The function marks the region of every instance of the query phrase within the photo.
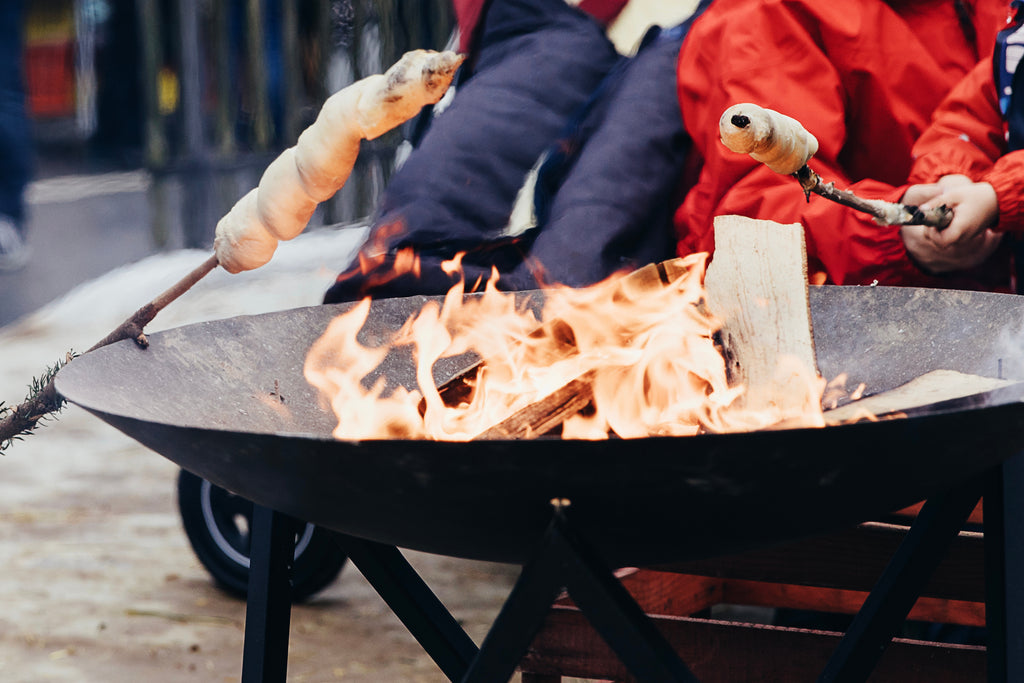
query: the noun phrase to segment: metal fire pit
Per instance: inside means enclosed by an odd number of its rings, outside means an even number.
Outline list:
[[[814,429],[629,440],[565,441],[555,438],[515,442],[339,441],[329,437],[335,419],[324,412],[300,373],[307,349],[344,306],[321,306],[194,325],[151,335],[147,351],[126,341],[90,352],[61,370],[57,378],[58,392],[185,469],[258,503],[242,680],[284,681],[287,648],[286,571],[293,537],[271,509],[337,532],[346,552],[453,681],[507,681],[559,587],[563,585],[640,680],[695,681],[606,568],[658,564],[735,552],[864,521],[923,499],[929,499],[880,592],[873,592],[822,680],[862,680],[904,617],[927,573],[978,498],[970,482],[1019,451],[1024,439],[1023,385],[925,408],[906,418]],[[819,287],[810,291],[819,368],[826,379],[847,372],[850,388],[864,381],[870,393],[885,391],[937,368],[1024,381],[1020,342],[1024,321],[1024,297],[921,289]],[[468,558],[525,564],[524,573],[479,651],[399,555],[397,547]],[[370,340],[401,324],[426,297],[376,301],[363,334]],[[393,353],[381,368],[390,381],[413,384],[409,359]],[[435,380],[443,381],[463,365],[455,360],[435,369]],[[1002,582],[991,592],[990,613],[1002,613]],[[552,510],[552,499],[569,499],[572,507]],[[252,586],[266,586],[254,600]]]
[[[614,565],[645,565],[731,552],[860,521],[915,502],[1016,452],[1024,439],[1024,407],[1018,390],[985,397],[973,404],[938,405],[912,418],[816,429],[632,440],[451,443],[420,441],[338,441],[329,436],[334,424],[302,377],[301,366],[310,344],[345,306],[321,306],[192,325],[151,335],[147,351],[125,341],[84,355],[59,372],[57,388],[65,397],[188,470],[255,502],[333,530],[402,547],[460,557],[521,564],[548,523],[552,498],[570,498],[575,523],[594,539],[603,557]],[[851,387],[863,381],[871,392],[889,389],[933,369],[949,369],[995,377],[1024,378],[1016,334],[1024,325],[1024,299],[1015,296],[918,289],[812,287],[812,315],[820,369],[827,379],[848,372]],[[366,329],[370,337],[398,326],[425,302],[424,297],[376,301]],[[386,361],[385,374],[399,382],[414,383],[408,360],[396,354]],[[460,364],[438,369],[439,380]]]

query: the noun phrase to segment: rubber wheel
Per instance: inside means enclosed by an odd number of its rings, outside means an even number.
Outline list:
[[[198,559],[211,575],[218,586],[230,594],[244,598],[248,592],[250,533],[253,515],[253,503],[184,470],[180,470],[178,478],[178,505],[185,532]],[[342,570],[347,558],[338,545],[327,533],[308,523],[297,537],[292,576],[292,602],[300,602],[312,596],[334,581]]]

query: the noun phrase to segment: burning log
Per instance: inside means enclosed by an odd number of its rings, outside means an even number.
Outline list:
[[[478,435],[474,440],[513,439],[531,439],[545,434],[560,426],[564,421],[583,410],[591,401],[593,397],[592,386],[593,372],[588,372],[570,382],[546,397],[527,406]]]
[[[745,387],[745,391],[737,400],[737,406],[757,414],[771,411],[789,426],[821,426],[820,401],[822,383],[817,374],[811,327],[803,228],[799,225],[784,225],[737,216],[716,218],[716,256],[705,277],[708,306],[723,323],[719,333],[730,385]],[[592,398],[593,371],[572,381],[481,433],[476,439],[533,438],[549,432],[584,408]],[[640,268],[618,284],[623,296],[638,296],[668,285],[681,266],[678,259]],[[463,373],[454,380],[456,386],[466,377]],[[441,390],[453,391],[452,384],[445,384]]]
[[[722,323],[718,333],[730,385],[745,389],[736,400],[737,406],[753,414],[772,413],[788,427],[822,425],[820,400],[823,383],[817,373],[808,296],[807,263],[803,229],[799,224],[786,225],[738,216],[721,216],[715,220],[716,253],[704,279],[708,307]],[[482,433],[477,439],[510,438],[532,438],[548,432],[586,406],[592,396],[585,374]],[[648,266],[631,274],[620,283],[622,291],[635,297],[668,284],[680,262],[676,260]]]
[[[717,254],[705,274],[703,254],[648,266],[630,275],[581,289],[553,287],[545,292],[542,311],[490,284],[480,297],[464,297],[460,288],[427,303],[396,332],[365,347],[358,338],[370,308],[368,300],[336,317],[309,351],[304,369],[306,379],[320,391],[337,416],[336,438],[357,440],[383,438],[450,440],[529,439],[558,431],[563,439],[636,438],[815,427],[837,424],[895,409],[866,402],[823,416],[822,406],[826,385],[817,368],[802,227],[727,215],[716,219]],[[949,376],[923,377],[895,408],[913,410],[952,400],[982,401],[1002,387],[980,377],[950,396]],[[415,386],[404,384],[386,392],[384,377],[373,373],[386,355],[406,346],[415,365]],[[459,371],[458,360],[469,352],[481,360]],[[449,381],[434,385],[441,359]]]
[[[648,264],[628,274],[617,283],[619,296],[640,296],[646,291],[666,286],[682,275],[686,268],[683,264],[683,259],[675,258],[663,262]],[[472,363],[438,386],[438,391],[446,404],[453,405],[465,399],[471,392],[469,384],[486,361],[482,359]],[[530,336],[534,336],[552,331],[557,327],[564,325],[564,321],[552,320],[540,325]],[[566,339],[565,356],[572,352],[572,342]]]
[[[593,394],[594,371],[588,371],[543,398],[528,405],[476,436],[473,440],[512,439],[530,439],[549,433],[560,426],[569,418],[581,412],[592,402]],[[617,282],[618,296],[641,296],[648,291],[665,287],[686,271],[681,259],[677,258],[639,268]],[[451,403],[465,398],[470,391],[468,384],[486,361],[481,359],[439,386],[438,391],[446,401]],[[543,324],[534,334],[555,329],[565,322],[553,320]],[[563,353],[567,356],[575,350],[568,339]]]

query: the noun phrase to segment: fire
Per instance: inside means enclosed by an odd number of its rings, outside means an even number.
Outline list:
[[[462,441],[472,439],[517,412],[581,378],[593,396],[587,408],[562,423],[561,438],[639,438],[654,435],[684,435],[757,429],[795,417],[764,411],[755,414],[742,407],[743,388],[729,386],[725,363],[714,338],[720,323],[706,307],[703,280],[707,254],[695,254],[681,261],[679,272],[666,284],[647,273],[613,277],[587,288],[546,287],[540,317],[517,303],[515,294],[497,290],[495,275],[478,297],[465,297],[461,281],[448,292],[441,305],[431,302],[381,346],[369,347],[357,340],[370,309],[368,298],[333,321],[309,351],[305,366],[306,379],[319,390],[339,420],[333,435],[340,439],[406,438]],[[484,358],[466,399],[450,406],[434,384],[431,370],[438,359],[470,351]],[[383,377],[368,386],[367,378],[393,348],[411,347],[420,391],[399,389],[386,393]],[[813,369],[805,369],[808,398],[802,424],[821,424],[820,398],[824,388]]]

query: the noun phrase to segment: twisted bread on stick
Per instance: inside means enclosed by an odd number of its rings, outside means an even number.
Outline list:
[[[719,122],[721,141],[731,150],[738,153],[746,153],[778,173],[788,175],[800,170],[818,149],[817,139],[795,119],[750,103],[741,103],[729,107],[722,115]]]
[[[945,205],[923,210],[916,206],[859,197],[851,191],[837,189],[832,182],[826,183],[806,164],[818,149],[817,139],[794,119],[751,103],[731,105],[720,117],[719,126],[721,140],[732,152],[749,154],[752,158],[763,163],[779,174],[792,175],[798,179],[807,199],[812,192],[840,204],[869,214],[881,225],[930,225],[942,231],[952,220],[952,210]]]
[[[331,197],[347,181],[358,155],[361,140],[376,138],[412,118],[425,106],[440,101],[464,57],[451,52],[416,50],[406,54],[385,73],[367,77],[344,88],[327,99],[314,123],[301,133],[295,146],[286,150],[267,167],[257,187],[239,200],[217,224],[214,245],[219,264],[232,274],[257,268],[270,261],[279,240],[291,240],[303,231],[319,203]]]

